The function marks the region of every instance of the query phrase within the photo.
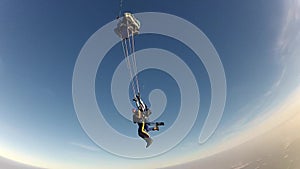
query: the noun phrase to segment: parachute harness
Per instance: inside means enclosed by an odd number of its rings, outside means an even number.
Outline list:
[[[124,13],[124,17],[122,19],[118,18],[119,21],[116,28],[114,30],[117,35],[121,38],[123,52],[129,72],[130,78],[133,80],[131,84],[132,89],[134,96],[138,93],[140,93],[140,89],[138,79],[137,72],[138,74],[137,68],[135,50],[135,46],[134,35],[138,34],[139,33],[140,23],[131,13]],[[122,6],[122,0],[121,0],[120,5],[120,9]]]

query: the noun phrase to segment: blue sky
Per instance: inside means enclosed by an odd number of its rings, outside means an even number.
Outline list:
[[[102,1],[74,1],[70,2],[52,1],[17,1],[5,0],[0,2],[0,133],[0,147],[4,147],[0,155],[34,165],[54,168],[64,168],[76,165],[77,162],[84,166],[94,167],[100,165],[113,168],[114,164],[125,165],[132,164],[133,160],[117,157],[101,149],[90,140],[81,127],[74,109],[72,97],[72,79],[75,62],[81,49],[90,36],[104,25],[115,19],[119,9],[119,2],[110,0]],[[291,35],[286,33],[299,30],[299,25],[294,25],[294,29],[284,30],[292,24],[286,22],[291,3],[277,0],[270,2],[257,0],[253,1],[182,1],[172,0],[160,1],[156,0],[145,1],[123,0],[123,11],[140,12],[160,12],[169,13],[183,18],[194,24],[205,33],[215,47],[223,64],[226,76],[227,88],[227,99],[224,114],[220,125],[214,136],[207,143],[213,142],[217,144],[219,138],[236,129],[232,122],[243,121],[250,121],[261,113],[275,105],[288,95],[299,83],[299,77],[296,57],[292,57],[282,46],[286,45],[290,46]],[[175,148],[157,159],[137,160],[136,164],[168,161],[187,153],[192,149],[187,145],[196,143],[202,126],[207,114],[211,98],[209,78],[204,66],[194,53],[186,46],[174,39],[157,35],[138,35],[136,39],[136,50],[148,48],[159,48],[171,51],[176,54],[189,65],[195,76],[201,93],[201,104],[196,124],[185,140]],[[120,116],[114,107],[110,93],[110,81],[114,70],[123,58],[119,43],[108,53],[99,67],[96,80],[96,92],[98,104],[105,113],[105,118],[116,129],[127,136],[136,137],[136,127],[129,121]],[[142,95],[146,96],[154,89],[158,88],[164,91],[168,99],[167,107],[164,113],[159,119],[166,122],[166,127],[161,129],[163,133],[174,121],[178,111],[179,98],[178,87],[171,76],[158,70],[147,70],[139,74],[142,90]],[[150,105],[149,100],[145,97],[145,102]],[[204,148],[205,144],[198,148]]]

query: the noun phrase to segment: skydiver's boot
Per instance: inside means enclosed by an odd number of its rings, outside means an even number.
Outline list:
[[[158,126],[164,126],[164,122],[156,122],[155,124]]]
[[[144,138],[144,139],[146,142],[147,143],[146,148],[147,148],[152,144],[153,140],[149,137],[150,138]]]
[[[154,128],[153,126],[153,131],[159,131],[159,128],[156,124]]]
[[[159,126],[164,126],[164,122],[156,122],[155,124],[155,128],[154,126],[153,131],[159,131]]]

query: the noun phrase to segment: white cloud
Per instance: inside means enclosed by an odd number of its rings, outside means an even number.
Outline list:
[[[265,113],[269,115],[272,114],[271,117],[266,115],[264,116],[260,116],[248,123],[248,125],[253,127],[243,130],[245,131],[239,133],[233,137],[227,138],[226,142],[222,142],[221,144],[216,145],[211,149],[203,151],[200,151],[194,154],[194,156],[189,158],[188,162],[195,160],[202,159],[206,157],[214,155],[218,153],[223,152],[239,145],[243,144],[251,139],[261,135],[267,131],[269,131],[277,126],[290,119],[298,113],[300,109],[300,102],[299,104],[300,96],[300,86],[279,105],[271,110],[269,109],[270,113]]]
[[[243,169],[247,167],[251,164],[251,162],[247,162],[245,163],[239,162],[239,164],[234,165],[230,168],[235,169]]]
[[[283,65],[284,71],[285,76],[283,76],[278,86],[283,87],[281,86],[291,87],[292,85],[296,86],[300,83],[297,78],[300,76],[300,65],[299,67],[300,59],[300,47],[299,49],[300,43],[300,0],[286,0],[285,2],[286,8],[285,6],[286,14],[283,20],[282,26],[282,30],[279,36],[278,43],[278,54],[280,57],[278,60],[279,64]],[[266,94],[272,94],[271,90],[270,92]]]
[[[275,90],[276,92],[277,90],[280,86],[284,79],[285,73],[286,75],[286,68],[285,66],[282,70],[280,75],[277,81],[274,83],[273,84],[267,92],[265,92],[264,97],[272,96],[270,95],[274,94]],[[265,99],[267,98],[263,98]]]
[[[286,72],[286,68],[284,67],[281,72],[277,79],[269,89],[253,102],[247,104],[238,111],[238,115],[239,114],[243,115],[241,117],[237,117],[237,120],[231,124],[231,126],[228,130],[227,132],[222,132],[225,134],[231,133],[231,135],[237,132],[241,131],[241,129],[246,128],[251,122],[257,114],[258,112],[262,113],[266,111],[268,111],[268,106],[270,102],[274,97],[279,90],[277,90],[281,87],[281,83],[285,80],[284,79]]]
[[[76,146],[89,151],[99,151],[100,149],[99,148],[95,146],[87,145],[80,143],[74,142],[70,142],[71,145]]]
[[[284,60],[289,54],[296,46],[294,45],[297,40],[298,37],[299,39],[300,33],[300,1],[298,0],[289,0],[291,1],[286,1],[287,5],[287,13],[283,23],[283,26],[281,34],[279,37],[278,43],[281,54],[281,58],[284,62]]]

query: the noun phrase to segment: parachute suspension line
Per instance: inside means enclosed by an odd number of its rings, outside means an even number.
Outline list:
[[[131,61],[130,60],[130,54],[128,49],[130,45],[130,44],[129,40],[127,45],[126,41],[125,39],[126,53],[127,54],[126,57],[128,62],[130,74],[131,79],[134,79],[134,74]],[[134,96],[136,95],[136,86],[133,80],[132,83],[131,83]]]
[[[122,40],[122,44],[124,51],[123,49],[125,58],[127,65],[127,66],[129,70],[130,78],[133,79],[133,74],[132,67],[130,61],[128,49],[128,45],[127,44],[126,39],[124,39]],[[136,94],[134,80],[131,84],[133,93],[135,97]],[[124,45],[123,43],[124,41]]]
[[[121,38],[122,43],[122,47],[128,70],[129,70],[129,74],[132,81],[131,84],[134,97],[137,95],[136,90],[139,94],[140,91],[139,82],[138,82],[136,57],[135,52],[134,35],[138,34],[139,32],[140,26],[140,22],[130,13],[126,12],[122,18],[120,18],[121,16],[122,9],[124,0],[120,0],[120,7],[117,27],[114,30],[117,35]]]
[[[134,37],[132,34],[131,39],[132,37],[131,43],[132,41],[132,48],[133,54],[132,52],[133,57],[133,61],[134,65],[135,77],[137,86],[137,90],[139,94],[140,93],[139,82],[138,81],[138,77],[137,72],[138,74],[136,62],[135,50],[135,46]]]
[[[129,63],[130,65],[130,63],[128,61],[127,57],[125,56],[127,56],[126,53],[127,53],[125,45],[125,39],[122,39],[122,47],[124,55],[126,62],[126,64],[129,71],[130,67]]]
[[[123,5],[123,0],[120,0],[119,11],[118,18],[118,20],[121,16]]]
[[[135,52],[134,44],[133,33],[131,30],[127,29],[128,40],[130,51],[130,55],[132,55],[131,57],[132,65],[133,71],[132,69],[133,75],[133,80],[132,78],[133,82],[135,80],[137,92],[140,93],[138,80],[137,69],[136,63]],[[130,35],[133,38],[131,39],[130,40]],[[129,32],[130,31],[132,32]]]

